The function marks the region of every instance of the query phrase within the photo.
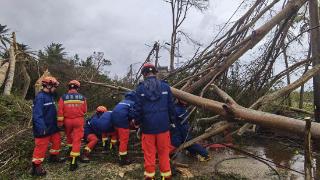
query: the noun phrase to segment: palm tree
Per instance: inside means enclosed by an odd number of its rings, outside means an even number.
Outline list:
[[[8,36],[9,30],[6,25],[1,25],[0,23],[0,57],[4,57],[3,56],[7,50],[7,44],[11,43],[10,42],[10,38]]]
[[[50,45],[45,48],[44,53],[41,50],[39,53],[40,58],[42,58],[48,62],[48,63],[61,62],[62,62],[67,54],[64,50],[66,50],[65,49],[62,44],[58,43],[51,43]]]

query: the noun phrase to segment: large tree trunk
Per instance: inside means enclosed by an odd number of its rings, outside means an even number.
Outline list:
[[[303,135],[304,133],[305,122],[301,120],[273,114],[265,112],[249,109],[238,105],[226,104],[217,101],[211,100],[204,98],[173,88],[171,88],[173,95],[177,98],[187,102],[191,104],[211,111],[217,114],[225,117],[234,119],[238,121],[250,122],[251,123],[258,124],[262,126],[286,131]],[[319,139],[320,137],[320,124],[316,123],[312,123],[311,131],[312,137]]]
[[[9,62],[8,62],[4,64],[0,67],[0,86],[1,88],[5,80],[7,72],[9,66]]]
[[[320,57],[319,59],[320,51],[320,33],[319,28],[315,28],[311,30],[310,37],[311,46],[312,54],[313,61],[312,62],[313,66],[320,64]],[[315,115],[314,115],[316,122],[320,122],[320,74],[313,76],[313,83],[314,103],[314,111]],[[318,0],[309,0],[309,4],[310,24],[310,28],[317,27],[319,26],[319,17],[318,4]]]
[[[15,72],[15,68],[16,60],[14,52],[14,48],[12,45],[9,49],[10,59],[9,63],[10,62],[8,75],[4,90],[3,95],[9,95],[11,94],[11,90],[13,85],[14,76]]]
[[[31,80],[29,75],[25,66],[25,63],[23,63],[21,69],[22,74],[24,82],[21,94],[22,98],[25,98],[27,94],[30,84],[30,82]]]

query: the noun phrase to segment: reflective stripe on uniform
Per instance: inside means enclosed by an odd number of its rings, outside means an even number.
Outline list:
[[[34,158],[33,157],[32,162],[39,161],[43,162],[44,158]]]
[[[83,104],[84,102],[85,101],[77,100],[67,100],[63,102],[65,103],[63,104]]]
[[[64,119],[64,117],[60,116],[56,119],[59,121],[63,121]]]
[[[89,152],[93,151],[87,146],[86,145],[85,150],[87,150]]]
[[[148,177],[153,178],[155,176],[155,172],[149,173],[145,171],[144,174],[147,178]]]
[[[71,151],[70,156],[77,157],[75,156],[80,156],[80,153],[78,152],[72,152]]]
[[[121,102],[119,104],[128,106],[132,106],[130,104],[122,102]]]
[[[160,172],[161,176],[166,177],[170,177],[171,175],[171,171],[170,171],[163,173],[164,172]]]
[[[168,94],[168,91],[165,91],[161,93],[164,95]]]
[[[52,153],[60,152],[60,149],[56,150],[54,149],[50,149],[49,152]]]
[[[72,144],[66,144],[67,147],[72,147]]]
[[[50,103],[45,103],[42,105],[47,106],[54,104],[54,102],[48,102]]]
[[[111,139],[111,143],[113,143],[113,144],[117,142],[117,140]]]
[[[119,155],[127,155],[127,151],[123,152],[119,152]]]

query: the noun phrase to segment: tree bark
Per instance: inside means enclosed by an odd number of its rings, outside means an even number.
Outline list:
[[[4,64],[0,67],[0,86],[1,88],[5,80],[7,72],[9,66],[9,62],[8,62]]]
[[[13,84],[14,77],[15,71],[15,67],[16,61],[15,57],[14,48],[12,45],[9,49],[10,58],[10,62],[8,75],[4,90],[3,95],[10,95],[11,93],[12,88]]]
[[[319,59],[320,51],[320,33],[319,28],[316,28],[311,30],[310,37],[311,46],[312,58],[313,58],[312,65],[315,66],[319,64],[320,64],[320,57]],[[315,120],[316,122],[320,122],[320,74],[318,74],[313,77],[313,83],[314,103],[314,110],[315,116],[314,114]],[[310,28],[314,27],[319,26],[319,15],[318,4],[318,0],[309,0],[309,5],[310,23]]]
[[[22,62],[22,65],[21,70],[24,81],[24,82],[21,94],[22,98],[24,98],[24,100],[26,96],[30,85],[31,80],[29,75],[25,66],[25,63]]]
[[[306,123],[305,128],[305,159],[304,166],[305,176],[305,180],[312,180],[312,158],[311,151],[311,135],[310,131],[311,127],[311,119],[309,118],[305,118]]]
[[[211,111],[219,115],[227,117],[233,117],[234,120],[248,122],[261,125],[261,126],[268,127],[273,129],[277,129],[300,134],[304,134],[304,129],[305,125],[304,121],[299,120],[292,118],[287,117],[260,111],[250,109],[239,106],[234,106],[215,101],[200,97],[194,95],[171,87],[172,94],[177,98],[187,102],[191,104]],[[320,138],[320,124],[316,123],[312,123],[311,133],[314,138]]]

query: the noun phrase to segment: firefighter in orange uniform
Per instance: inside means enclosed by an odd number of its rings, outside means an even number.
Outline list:
[[[68,84],[69,91],[61,97],[59,101],[58,116],[58,126],[64,126],[67,139],[67,145],[71,148],[70,157],[71,162],[69,171],[75,171],[78,167],[77,163],[79,159],[80,153],[81,140],[84,134],[84,116],[87,111],[87,107],[86,98],[82,94],[78,93],[80,86],[80,82],[76,80],[71,80]]]

